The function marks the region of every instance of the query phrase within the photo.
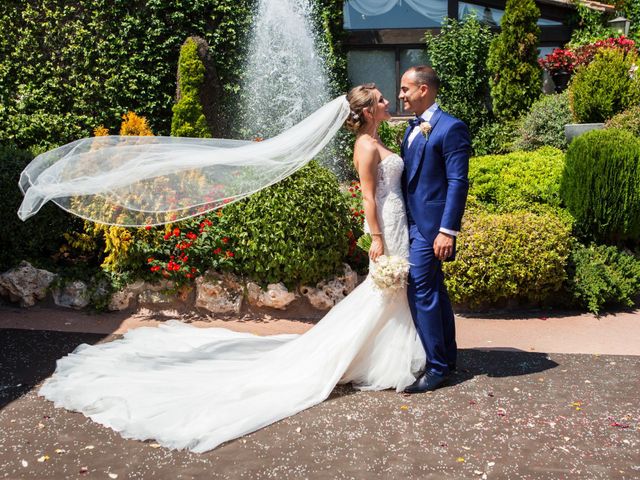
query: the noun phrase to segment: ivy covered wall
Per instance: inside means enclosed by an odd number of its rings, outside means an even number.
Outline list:
[[[242,71],[255,0],[46,0],[3,0],[0,4],[0,104],[0,144],[10,144],[23,148],[50,148],[88,135],[97,124],[116,130],[123,113],[133,111],[149,119],[152,129],[159,135],[169,135],[171,128],[171,110],[175,100],[177,64],[181,45],[189,36],[200,36],[208,42],[221,87],[220,109],[225,117],[232,117],[242,84]],[[316,18],[322,30],[327,47],[327,59],[332,72],[335,93],[346,90],[346,62],[342,48],[342,0],[315,0],[317,9]]]
[[[88,135],[94,127],[101,124],[114,130],[119,124],[122,114],[131,110],[148,118],[154,131],[168,136],[171,124],[171,109],[175,99],[177,66],[180,47],[189,35],[203,36],[210,45],[226,98],[230,99],[238,91],[245,39],[251,20],[251,0],[90,0],[4,0],[0,5],[0,101],[0,143],[11,143],[23,148],[34,147],[48,148]]]

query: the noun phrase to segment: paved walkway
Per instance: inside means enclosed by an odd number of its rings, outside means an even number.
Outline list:
[[[160,321],[159,315],[91,314],[38,307],[28,310],[0,306],[0,478],[188,479],[193,478],[238,479],[335,479],[397,479],[640,479],[640,312],[624,313],[602,317],[560,315],[547,318],[458,318],[459,368],[450,385],[431,394],[404,396],[393,391],[356,392],[348,386],[337,387],[329,401],[204,454],[169,451],[151,442],[129,441],[77,414],[58,409],[35,394],[40,384],[55,369],[55,361],[82,343],[106,342],[127,329]],[[221,326],[263,334],[305,331],[314,323],[269,318],[204,321],[186,317],[198,326]]]
[[[629,312],[619,312],[597,317],[591,314],[577,314],[572,312],[534,313],[478,317],[458,315],[456,319],[458,348],[503,349],[513,349],[536,352],[559,353],[583,353],[625,355],[640,355],[640,310]],[[297,320],[283,319],[267,316],[224,319],[207,319],[194,315],[181,315],[176,312],[163,312],[113,313],[95,314],[64,309],[38,306],[28,309],[0,306],[0,329],[7,328],[114,334],[123,334],[129,329],[141,326],[154,326],[163,321],[173,318],[180,318],[198,327],[219,327],[262,335],[282,333],[303,333],[314,325],[317,319]]]

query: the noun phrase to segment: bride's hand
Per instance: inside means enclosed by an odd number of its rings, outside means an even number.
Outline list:
[[[381,236],[373,236],[371,246],[369,250],[369,256],[371,260],[375,262],[378,258],[380,256],[384,254],[384,247],[383,242]]]

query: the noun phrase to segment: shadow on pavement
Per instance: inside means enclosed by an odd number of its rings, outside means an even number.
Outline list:
[[[94,344],[109,336],[105,334],[96,334],[14,329],[1,329],[0,334],[0,409],[28,392],[36,385],[54,372],[57,360],[71,352],[79,345],[83,343]]]
[[[536,352],[527,352],[515,349],[511,350],[503,349],[498,350],[480,349],[461,349],[458,353],[458,368],[448,385],[455,385],[469,380],[476,376],[483,375],[490,377],[511,377],[539,373],[557,367],[559,364],[549,358],[548,354]]]

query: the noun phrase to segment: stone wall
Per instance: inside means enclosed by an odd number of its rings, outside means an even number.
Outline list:
[[[194,286],[177,288],[169,281],[151,283],[139,280],[112,294],[107,308],[112,311],[133,310],[140,308],[155,310],[176,309],[182,311],[193,310],[205,315],[224,316],[235,316],[248,312],[276,312],[280,315],[302,317],[324,312],[339,302],[359,284],[358,274],[345,264],[342,273],[315,285],[306,285],[290,291],[283,283],[270,284],[264,287],[231,274],[211,271],[196,279]],[[88,307],[91,300],[90,287],[86,281],[77,280],[56,286],[57,275],[34,267],[27,262],[22,262],[19,266],[0,275],[0,295],[10,301],[25,307],[33,306],[36,302],[51,298],[57,306],[79,309]]]

